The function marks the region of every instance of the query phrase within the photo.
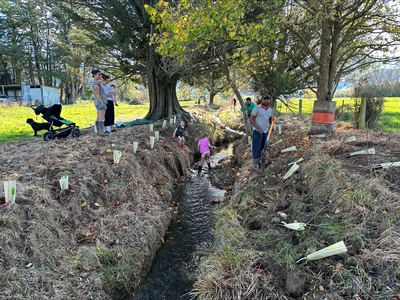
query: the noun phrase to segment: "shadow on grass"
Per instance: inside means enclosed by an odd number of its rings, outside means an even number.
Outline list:
[[[39,135],[35,137],[33,135],[33,133],[29,132],[8,132],[6,133],[2,133],[0,136],[0,142],[17,141],[25,140],[30,138],[34,138],[39,140],[42,140],[43,139],[43,135]]]

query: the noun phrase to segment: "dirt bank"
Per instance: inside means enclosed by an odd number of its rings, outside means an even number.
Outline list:
[[[158,123],[154,130],[160,130],[161,139],[152,150],[149,144],[149,125],[120,129],[108,137],[96,137],[89,130],[78,139],[70,137],[45,143],[40,137],[22,142],[11,142],[3,144],[0,149],[0,181],[17,180],[16,204],[10,207],[4,206],[0,209],[0,299],[92,299],[121,298],[138,287],[151,265],[156,251],[161,244],[174,210],[172,203],[174,185],[186,172],[190,166],[198,137],[202,129],[201,125],[191,125],[188,146],[185,150],[179,149],[171,138],[173,128],[162,129]],[[69,176],[69,190],[60,191],[59,180],[64,174]],[[117,165],[113,163],[113,149],[122,151],[121,161]],[[139,142],[138,154],[133,153],[132,144],[135,140]],[[1,188],[0,204],[5,204],[5,196]]]
[[[325,138],[307,137],[308,122],[294,117],[280,118],[283,129],[281,136],[275,130],[270,142],[267,167],[255,173],[252,169],[251,151],[245,140],[237,143],[234,152],[239,168],[233,172],[237,178],[229,205],[218,212],[213,252],[202,264],[202,271],[196,283],[194,293],[203,299],[398,299],[400,292],[400,169],[373,170],[371,166],[376,163],[400,161],[400,135],[356,130],[345,124],[338,124],[335,133]],[[295,260],[342,240],[348,249],[347,253],[309,262],[305,265],[296,265]],[[289,169],[289,163],[304,158],[297,173],[284,182],[282,178]],[[292,231],[282,226],[281,221],[306,223],[305,231]],[[343,157],[344,154],[366,149],[375,148],[376,155]],[[298,147],[296,152],[280,153],[281,150],[293,146]],[[345,138],[356,135],[356,142],[344,143]],[[280,144],[271,145],[281,139]]]

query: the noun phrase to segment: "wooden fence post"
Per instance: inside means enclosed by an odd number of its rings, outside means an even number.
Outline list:
[[[302,108],[303,100],[301,99],[299,99],[299,116],[302,116]]]

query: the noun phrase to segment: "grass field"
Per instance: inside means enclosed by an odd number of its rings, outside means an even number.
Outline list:
[[[11,140],[24,139],[33,136],[33,131],[30,125],[26,123],[26,118],[31,118],[38,122],[42,122],[42,116],[36,116],[33,110],[27,106],[14,106],[12,107],[4,107],[0,108],[1,125],[0,128],[0,142]],[[89,127],[93,125],[96,118],[96,111],[92,101],[85,101],[75,105],[63,105],[61,115],[64,118],[75,122],[81,129]],[[142,118],[147,114],[149,107],[149,102],[141,105],[130,105],[126,103],[120,102],[118,107],[115,107],[115,113],[116,121],[130,121],[135,119]],[[44,131],[42,131],[37,134],[43,135]]]
[[[386,97],[385,100],[383,112],[378,122],[378,128],[385,131],[394,132],[400,132],[400,97]],[[313,103],[316,98],[303,98],[303,114],[308,115],[312,114]],[[339,107],[343,105],[347,105],[354,106],[355,98],[336,98],[333,100],[337,102],[336,107]],[[299,108],[299,99],[293,98],[292,102],[294,105],[293,112],[298,114]],[[281,107],[279,103],[277,110],[283,113],[290,113],[290,110],[283,106]]]

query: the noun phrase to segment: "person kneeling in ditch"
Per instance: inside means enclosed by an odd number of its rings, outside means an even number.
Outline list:
[[[273,114],[272,108],[270,106],[270,96],[271,95],[267,94],[262,97],[260,105],[255,106],[252,111],[250,115],[250,122],[252,126],[253,135],[252,142],[252,148],[253,168],[256,172],[259,168],[259,164],[265,164],[266,149],[266,141],[271,120],[272,120]]]
[[[198,151],[200,152],[201,156],[201,160],[200,164],[198,168],[198,174],[200,174],[202,170],[203,165],[205,160],[207,160],[208,169],[211,170],[212,170],[211,165],[210,148],[216,148],[216,147],[211,145],[208,139],[208,134],[206,133],[204,133],[198,143]]]
[[[186,130],[187,128],[187,121],[185,120],[181,120],[180,125],[178,125],[174,131],[173,136],[171,137],[176,138],[177,136],[178,140],[178,148],[180,148],[184,149],[185,147],[185,136],[187,137],[188,135]]]

